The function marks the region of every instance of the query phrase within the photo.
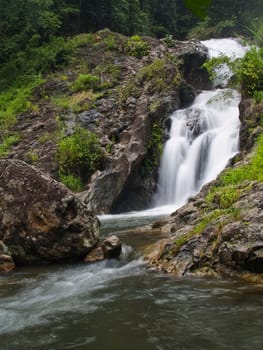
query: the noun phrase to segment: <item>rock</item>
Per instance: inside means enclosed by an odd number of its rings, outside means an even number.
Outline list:
[[[20,160],[12,160],[2,159],[0,162],[0,238],[10,253],[17,265],[32,263],[46,263],[50,262],[80,259],[84,257],[98,242],[98,234],[99,224],[97,219],[74,194],[63,185],[40,171]]]
[[[15,268],[15,264],[11,256],[7,246],[1,241],[0,242],[0,272],[8,272],[14,269]]]
[[[101,245],[102,248],[104,253],[104,257],[107,258],[118,258],[121,253],[122,247],[121,241],[120,240],[117,236],[113,235],[104,240]]]
[[[85,257],[84,262],[87,263],[92,263],[101,261],[105,259],[104,252],[101,246],[95,248]]]
[[[10,255],[0,254],[0,272],[9,272],[15,268],[15,264],[12,257]]]
[[[122,245],[120,239],[116,236],[114,235],[107,238],[102,242],[98,246],[87,255],[84,260],[87,263],[91,263],[101,261],[106,259],[117,258],[121,255]]]
[[[243,185],[243,193],[234,204],[234,208],[239,210],[238,216],[223,213],[208,220],[207,219],[216,207],[205,208],[201,200],[206,196],[209,186],[207,186],[200,192],[196,198],[191,198],[191,201],[173,214],[170,218],[159,221],[151,225],[151,230],[158,229],[170,234],[170,237],[156,243],[146,257],[149,265],[154,266],[159,270],[171,273],[178,276],[191,275],[207,275],[213,275],[221,274],[241,277],[245,274],[263,274],[263,183],[254,182],[249,184]]]

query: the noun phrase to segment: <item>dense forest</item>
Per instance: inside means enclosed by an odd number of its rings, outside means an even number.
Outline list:
[[[35,47],[50,40],[55,36],[67,36],[85,32],[90,32],[105,28],[128,35],[136,34],[163,37],[170,34],[179,39],[190,37],[204,38],[210,36],[249,35],[254,28],[262,27],[260,15],[263,11],[263,1],[255,0],[248,1],[244,0],[222,0],[218,1],[202,0],[197,1],[181,0],[134,0],[130,1],[124,0],[91,0],[87,1],[75,0],[0,0],[0,31],[1,35],[0,50],[0,62],[5,62],[19,51]]]

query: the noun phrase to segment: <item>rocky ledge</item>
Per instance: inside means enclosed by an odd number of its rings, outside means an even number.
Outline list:
[[[168,238],[161,241],[151,248],[151,253],[147,255],[148,263],[162,271],[168,272],[178,276],[191,275],[215,275],[219,274],[243,276],[246,272],[263,274],[263,183],[254,183],[244,183],[240,188],[242,194],[229,210],[218,210],[215,202],[214,211],[210,209],[205,199],[208,193],[208,186],[197,196],[171,216],[168,220],[154,223],[150,229],[166,233]]]
[[[98,241],[99,224],[98,220],[73,193],[62,184],[22,161],[18,160],[2,160],[0,162],[0,271],[9,271],[17,265],[72,261],[83,259],[97,245]],[[105,257],[117,256],[108,252]],[[110,252],[109,242],[102,245],[108,247]],[[120,242],[117,249],[120,255]],[[112,242],[113,250],[117,250]]]

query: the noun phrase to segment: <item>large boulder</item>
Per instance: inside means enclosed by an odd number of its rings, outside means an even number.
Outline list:
[[[20,160],[12,160],[2,159],[0,162],[0,239],[14,260],[16,264],[40,263],[71,260],[82,258],[97,244],[98,240],[99,223],[97,219],[74,194],[63,185],[40,171]],[[3,252],[2,260],[8,262],[7,254]]]

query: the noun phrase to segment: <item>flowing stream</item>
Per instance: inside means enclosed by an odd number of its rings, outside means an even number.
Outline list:
[[[86,265],[77,265],[22,268],[6,275],[0,275],[0,350],[64,350],[68,349],[81,350],[139,350],[236,349],[261,350],[263,342],[263,309],[262,286],[245,284],[241,282],[221,279],[178,279],[146,269],[140,256],[145,246],[161,237],[146,233],[136,233],[124,232],[123,228],[144,222],[156,215],[162,215],[183,204],[188,197],[199,191],[203,184],[212,179],[225,167],[228,161],[238,150],[238,132],[239,126],[237,108],[239,97],[237,92],[227,89],[201,93],[190,108],[175,112],[172,116],[172,126],[170,138],[165,147],[160,174],[159,190],[156,196],[156,205],[162,205],[147,213],[137,213],[121,216],[102,217],[103,226],[102,236],[117,232],[124,244],[121,259]]]

